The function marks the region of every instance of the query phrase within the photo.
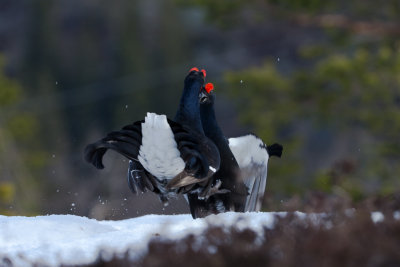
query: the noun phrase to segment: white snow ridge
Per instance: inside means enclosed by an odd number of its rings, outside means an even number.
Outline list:
[[[151,238],[176,240],[184,238],[189,234],[200,235],[210,226],[219,226],[226,228],[235,227],[239,230],[250,229],[259,234],[263,239],[263,228],[272,229],[277,221],[277,217],[285,217],[287,212],[251,212],[241,213],[229,212],[215,215],[211,215],[201,219],[193,219],[189,214],[179,215],[150,215],[118,221],[101,221],[73,215],[55,215],[31,217],[11,216],[0,216],[0,266],[2,266],[1,260],[7,258],[13,266],[21,267],[30,266],[44,266],[79,265],[94,263],[100,255],[106,260],[111,259],[114,255],[123,257],[127,251],[131,261],[147,253],[148,244]],[[293,212],[300,219],[309,219],[317,224],[324,223],[321,219],[327,214]],[[376,223],[380,222],[382,218],[379,212],[373,212],[370,218]]]
[[[35,264],[46,266],[75,265],[94,263],[102,251],[102,256],[124,255],[128,248],[133,259],[147,252],[147,245],[151,238],[157,238],[180,239],[191,233],[196,235],[201,233],[210,225],[236,226],[244,228],[248,227],[261,230],[263,226],[272,227],[275,213],[230,213],[209,216],[204,219],[193,220],[189,214],[181,215],[151,215],[118,221],[101,221],[73,215],[55,215],[31,217],[16,217],[0,216],[0,259],[5,258],[9,259],[13,266],[31,266]],[[239,217],[243,218],[238,226],[237,222]]]

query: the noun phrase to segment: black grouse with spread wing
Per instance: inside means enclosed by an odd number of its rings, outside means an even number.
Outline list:
[[[144,120],[135,122],[122,128],[122,130],[112,132],[102,139],[85,147],[85,160],[99,169],[103,169],[102,159],[107,150],[111,149],[131,160],[128,176],[129,187],[133,192],[149,190],[155,192],[164,203],[170,196],[179,193],[184,193],[196,189],[200,197],[209,195],[211,176],[219,169],[220,163],[219,151],[212,141],[205,136],[201,123],[199,107],[199,94],[204,82],[205,71],[200,71],[194,67],[184,80],[184,88],[177,113],[174,120],[167,119],[165,115],[159,115],[152,113],[148,113]]]

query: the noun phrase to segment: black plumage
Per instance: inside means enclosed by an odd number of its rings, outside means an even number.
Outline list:
[[[220,168],[213,176],[213,187],[219,187],[219,193],[211,195],[207,198],[199,198],[196,192],[194,191],[188,193],[188,200],[190,204],[192,216],[195,217],[204,217],[210,214],[215,214],[228,211],[233,211],[244,212],[245,208],[246,200],[248,193],[247,188],[241,178],[241,174],[239,166],[231,150],[230,150],[228,142],[217,122],[214,109],[215,94],[211,92],[209,95],[203,87],[200,97],[201,104],[200,110],[202,126],[206,136],[214,142],[218,148],[221,158]]]
[[[209,178],[219,169],[220,163],[220,158],[218,150],[212,141],[205,137],[201,124],[198,95],[204,83],[204,73],[197,70],[192,70],[186,77],[184,83],[184,88],[178,109],[174,121],[168,119],[166,120],[172,133],[175,144],[175,148],[179,150],[179,157],[184,161],[184,168],[172,178],[168,179],[159,173],[171,173],[171,170],[164,170],[160,168],[157,162],[153,162],[151,152],[144,153],[146,146],[142,144],[144,139],[142,126],[147,122],[143,121],[138,121],[124,127],[119,131],[110,132],[105,138],[87,146],[84,153],[86,161],[92,164],[97,168],[103,169],[102,159],[107,150],[111,149],[131,160],[128,176],[128,185],[133,192],[149,190],[159,195],[162,201],[167,201],[169,196],[179,193],[184,193],[196,187],[206,189],[209,182]],[[160,120],[160,115],[148,114],[147,118],[153,123]],[[178,162],[174,161],[169,164],[173,167],[180,165],[179,158],[175,158]],[[143,163],[148,163],[148,170],[143,165]],[[174,142],[171,140],[164,140],[168,143]],[[160,151],[167,154],[172,151]],[[154,148],[154,153],[158,153],[157,148]],[[201,194],[207,194],[208,192],[202,191]],[[159,156],[156,160],[160,160]],[[158,173],[158,176],[153,174]]]
[[[201,101],[200,110],[203,129],[206,135],[215,143],[219,150],[221,157],[221,165],[219,170],[214,174],[213,179],[214,184],[220,183],[219,191],[229,191],[225,194],[215,194],[207,199],[200,199],[195,197],[194,193],[189,193],[189,200],[196,204],[196,208],[193,212],[198,217],[202,217],[214,213],[219,213],[225,211],[235,211],[239,212],[248,211],[258,211],[261,207],[261,200],[264,194],[267,175],[267,165],[269,156],[276,156],[281,157],[283,147],[277,143],[270,146],[265,145],[258,137],[252,134],[238,138],[231,138],[228,140],[224,135],[216,119],[214,107],[215,99],[215,94],[213,91],[207,92],[204,87],[200,96]]]

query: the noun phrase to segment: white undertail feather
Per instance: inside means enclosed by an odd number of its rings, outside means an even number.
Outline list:
[[[172,131],[165,115],[158,115],[154,113],[147,113],[144,124],[142,122],[142,144],[139,151],[138,159],[145,169],[159,179],[171,179],[184,170],[185,164],[181,157]]]
[[[268,173],[267,171],[268,171],[267,165],[265,165],[264,172],[266,173],[262,175],[266,178],[261,179],[260,184],[259,194],[259,198],[256,204],[256,211],[260,211],[261,209],[262,200],[265,192],[266,186],[267,177]]]
[[[259,211],[261,208],[261,201],[265,191],[267,176],[267,168],[269,156],[264,143],[257,137],[251,134],[245,136],[229,139],[229,146],[236,159],[241,170],[242,178],[248,190],[249,194],[246,201],[245,211]]]
[[[251,134],[235,138],[229,138],[229,146],[236,159],[241,169],[244,166],[248,166],[252,161],[255,163],[262,164],[268,161],[269,156],[266,150],[261,148],[264,144],[261,139]]]

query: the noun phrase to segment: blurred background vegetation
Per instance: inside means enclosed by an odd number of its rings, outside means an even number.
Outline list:
[[[150,194],[131,196],[125,180],[127,161],[112,152],[105,158],[106,169],[100,172],[82,160],[83,147],[106,133],[143,117],[148,110],[174,116],[187,70],[193,66],[208,69],[208,81],[216,83],[218,119],[227,136],[235,136],[253,131],[267,143],[279,142],[284,145],[283,159],[270,159],[265,210],[282,208],[281,204],[296,196],[300,198],[314,191],[360,200],[371,195],[385,195],[399,190],[400,152],[400,2],[393,0],[378,3],[370,0],[345,1],[285,0],[225,0],[221,1],[199,0],[120,0],[116,1],[94,0],[89,1],[67,0],[0,0],[0,214],[29,215],[52,213],[69,213],[109,219],[130,217],[154,212],[161,213],[189,212],[184,200],[178,199],[165,208]]]

